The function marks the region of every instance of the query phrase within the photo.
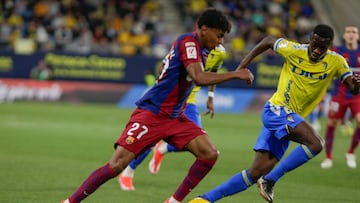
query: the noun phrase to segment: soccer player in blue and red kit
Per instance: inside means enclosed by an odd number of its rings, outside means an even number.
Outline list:
[[[347,166],[350,168],[356,168],[356,161],[355,150],[359,143],[360,139],[360,95],[352,95],[340,81],[336,79],[333,92],[331,93],[331,97],[329,107],[327,124],[325,134],[325,150],[326,156],[325,160],[321,164],[321,168],[330,168],[333,166],[332,157],[332,151],[336,128],[338,123],[343,121],[345,119],[348,108],[351,112],[351,117],[356,121],[356,127],[353,133],[352,139],[349,147],[345,155]],[[354,72],[360,72],[360,46],[358,41],[359,37],[358,28],[355,26],[346,26],[343,36],[345,44],[334,48],[334,50],[343,56],[347,61],[350,67],[352,67]]]
[[[152,149],[148,149],[131,162],[122,172],[119,176],[119,182],[121,190],[130,191],[136,190],[133,184],[133,177],[134,177],[136,168],[140,165],[150,152]],[[165,154],[172,152],[182,152],[173,146],[165,142],[161,141],[155,145],[154,150],[153,156],[149,163],[149,172],[156,175],[159,171],[162,160]],[[214,49],[210,51],[207,58],[204,69],[205,72],[217,72],[221,66],[226,55],[225,49],[221,44]],[[197,108],[196,103],[196,96],[200,89],[200,86],[194,86],[190,94],[187,99],[186,104],[184,111],[185,115],[192,121],[199,126],[202,127],[200,114]],[[204,115],[208,115],[209,114],[212,119],[214,115],[214,97],[215,85],[209,85],[208,88],[208,98],[206,103],[207,111]],[[160,74],[162,70],[163,65],[167,63],[167,58],[166,56],[160,68]]]
[[[109,162],[92,172],[74,193],[62,203],[79,203],[106,182],[111,179],[118,176],[127,165],[138,155],[161,140],[164,140],[181,150],[186,150],[192,153],[196,159],[189,169],[187,174],[173,195],[164,202],[169,203],[180,203],[188,194],[208,173],[214,165],[218,157],[218,151],[205,131],[185,116],[183,110],[186,104],[186,100],[195,85],[205,86],[217,84],[233,79],[245,80],[250,85],[253,80],[253,75],[248,69],[244,69],[220,74],[209,72],[204,72],[204,66],[207,55],[210,51],[222,43],[225,34],[230,32],[231,24],[223,13],[215,9],[207,9],[198,17],[196,32],[183,34],[175,40],[169,53],[167,62],[156,84],[143,95],[136,103],[137,107],[132,114],[123,132],[115,144],[115,151]]]

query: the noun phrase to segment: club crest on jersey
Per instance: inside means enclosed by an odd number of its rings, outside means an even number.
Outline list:
[[[280,42],[279,46],[280,48],[284,48],[288,45],[288,41],[283,41],[281,42]]]
[[[133,144],[135,140],[136,139],[132,136],[128,136],[126,140],[126,143],[129,144]]]
[[[288,115],[287,118],[288,121],[293,122],[294,122],[294,120],[291,115]]]
[[[190,47],[186,47],[186,54],[188,59],[196,59],[197,57],[197,52],[195,46],[188,46]]]

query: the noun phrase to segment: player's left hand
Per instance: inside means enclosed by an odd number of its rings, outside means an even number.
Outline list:
[[[345,80],[343,82],[345,85],[347,89],[348,90],[349,90],[351,94],[355,95],[360,93],[360,75],[353,73],[354,74],[349,77],[345,78]]]
[[[236,72],[239,72],[242,76],[240,78],[246,81],[247,85],[251,85],[253,83],[254,77],[251,71],[247,68],[238,68],[237,67]]]

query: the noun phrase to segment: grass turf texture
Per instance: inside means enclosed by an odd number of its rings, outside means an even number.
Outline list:
[[[37,103],[17,102],[12,104],[0,103],[0,203],[41,203],[58,202],[72,193],[93,170],[107,162],[113,153],[113,143],[121,132],[132,110],[120,109],[114,106],[102,105],[83,105],[48,103]],[[346,167],[344,156],[350,142],[350,137],[345,137],[337,133],[334,149],[334,168],[327,170],[320,169],[320,163],[324,157],[324,152],[300,168],[284,176],[275,187],[275,202],[280,203],[326,203],[347,203],[360,201],[360,176],[359,169],[351,170]],[[239,115],[217,114],[214,119],[203,117],[203,125],[220,151],[220,156],[214,168],[202,182],[190,194],[184,202],[212,188],[244,168],[249,167],[253,159],[254,155],[252,148],[261,126],[259,113],[244,113]],[[165,158],[160,171],[157,175],[151,175],[148,171],[147,167],[150,156],[137,168],[134,183],[137,191],[127,192],[120,190],[117,179],[110,180],[83,202],[96,203],[131,202],[144,203],[160,203],[172,194],[186,173],[193,159],[189,152],[168,154]],[[259,189],[255,185],[248,190],[218,202],[244,202],[248,203],[265,202],[259,195]]]

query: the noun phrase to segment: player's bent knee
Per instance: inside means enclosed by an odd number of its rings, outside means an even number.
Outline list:
[[[196,157],[198,158],[208,160],[217,160],[217,159],[219,155],[219,151],[216,149],[212,149],[208,150],[203,152],[205,153],[201,153]]]
[[[307,147],[315,154],[319,154],[322,150],[324,146],[324,143],[320,140],[314,143]]]
[[[217,159],[219,155],[219,152],[216,148],[214,151],[213,149],[209,155],[209,158],[207,159],[213,160],[217,160]]]
[[[109,163],[110,166],[113,170],[114,171],[118,174],[119,174],[126,168],[122,166],[119,162],[112,160],[110,160]]]
[[[317,154],[321,152],[325,145],[325,140],[320,136],[318,136],[318,141],[315,148],[314,152]]]
[[[135,154],[121,147],[117,147],[117,148],[109,162],[111,168],[117,173],[121,173],[130,162],[135,158]]]

